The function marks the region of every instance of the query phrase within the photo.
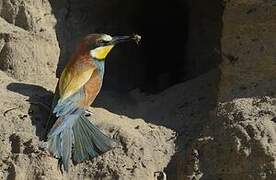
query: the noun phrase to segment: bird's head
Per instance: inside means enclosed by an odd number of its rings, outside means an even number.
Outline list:
[[[139,35],[127,36],[112,36],[105,34],[89,34],[84,38],[84,42],[89,50],[91,55],[94,59],[101,60],[105,60],[105,59],[108,54],[116,44],[133,40],[137,43],[139,42],[141,38]]]

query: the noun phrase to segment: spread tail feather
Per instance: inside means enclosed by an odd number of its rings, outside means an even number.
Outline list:
[[[83,115],[81,112],[78,117],[76,114],[67,115],[58,121],[56,122],[48,135],[48,148],[51,153],[57,158],[61,159],[63,166],[65,171],[68,171],[69,167],[69,160],[73,151],[73,158],[74,162],[78,163],[84,161],[88,156],[95,157],[109,150],[115,146],[116,142],[104,134]]]
[[[94,125],[83,115],[82,114],[78,120],[78,123],[75,123],[73,127],[73,132],[75,139],[74,151],[73,156],[73,160],[77,163],[78,163],[84,160],[90,155],[91,157],[95,157],[105,152],[106,152],[112,148],[116,145],[116,142],[104,134]]]

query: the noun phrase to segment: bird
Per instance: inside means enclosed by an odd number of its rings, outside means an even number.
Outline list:
[[[115,45],[125,42],[134,40],[137,44],[142,37],[138,35],[126,36],[113,36],[102,33],[97,34],[89,34],[82,38],[74,53],[72,55],[62,72],[59,80],[57,84],[51,107],[51,112],[47,121],[46,124],[47,137],[46,138],[48,150],[53,156],[59,160],[60,169],[63,169],[68,172],[71,156],[74,163],[77,164],[84,161],[89,157],[96,157],[106,152],[115,147],[116,141],[107,136],[86,117],[86,110],[93,102],[100,91],[102,86],[105,69],[105,59]]]

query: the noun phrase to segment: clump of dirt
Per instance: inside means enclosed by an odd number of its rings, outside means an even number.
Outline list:
[[[203,177],[210,178],[215,178],[219,177],[223,179],[229,179],[233,178],[244,179],[249,179],[253,176],[257,179],[273,179],[275,176],[275,155],[276,150],[275,143],[275,130],[276,126],[275,122],[276,104],[276,98],[267,97],[253,98],[242,98],[225,103],[219,104],[216,114],[210,122],[205,134],[209,139],[208,143],[207,143],[199,149],[201,153],[202,168],[205,172]]]

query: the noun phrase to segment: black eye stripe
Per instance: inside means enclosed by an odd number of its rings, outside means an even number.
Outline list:
[[[101,39],[97,41],[99,42],[97,43],[104,43],[105,41]]]
[[[108,44],[109,42],[110,41],[106,41],[101,39],[102,40],[98,40],[97,43],[98,46],[104,46]]]
[[[111,42],[107,41],[100,39],[101,40],[97,40],[96,43],[92,44],[91,49],[96,49],[96,48],[104,46],[109,45],[109,43]]]

